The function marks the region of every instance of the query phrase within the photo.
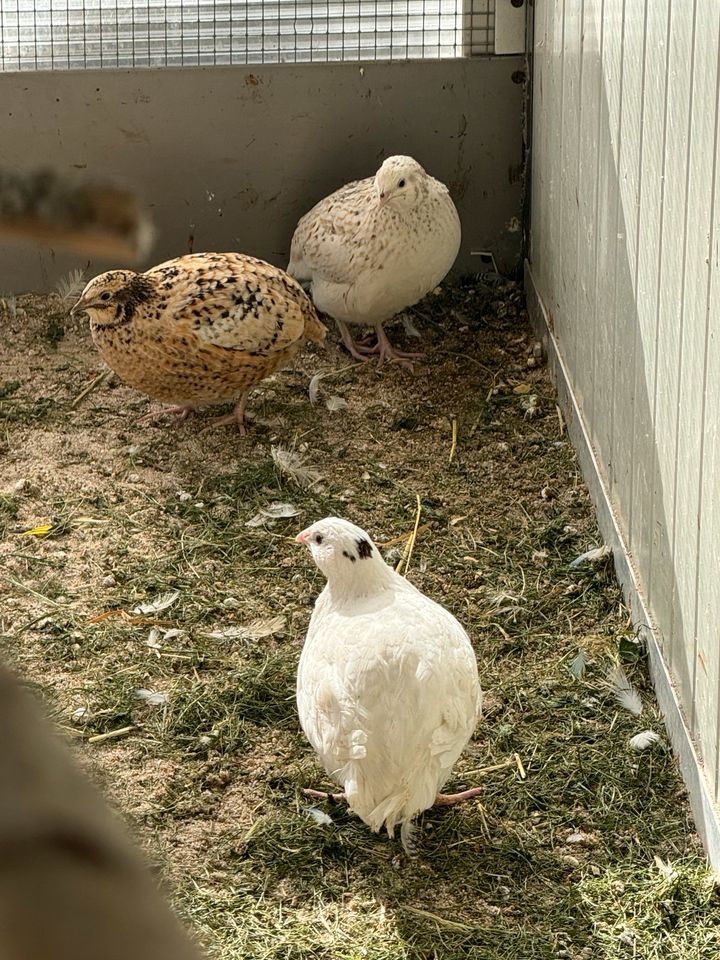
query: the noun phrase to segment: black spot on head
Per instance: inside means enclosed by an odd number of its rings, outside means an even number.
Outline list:
[[[146,302],[154,298],[156,294],[155,284],[153,280],[141,274],[137,274],[131,278],[122,291],[124,299],[130,300],[137,304]]]
[[[343,550],[343,556],[349,559],[352,563],[356,562],[356,557],[352,554],[347,551]]]
[[[132,318],[140,305],[152,300],[156,295],[155,284],[153,280],[141,274],[135,274],[115,295],[115,300],[123,306],[124,317],[127,322]]]
[[[363,538],[357,540],[358,554],[360,558],[368,558],[372,556],[372,546],[369,541]]]

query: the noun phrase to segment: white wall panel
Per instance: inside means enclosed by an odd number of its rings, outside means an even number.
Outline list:
[[[691,689],[692,719],[711,732],[717,713],[718,687],[708,684],[706,657],[708,650],[698,658],[698,541],[700,524],[703,519],[700,510],[702,457],[704,452],[703,435],[703,409],[707,327],[706,316],[710,274],[710,234],[712,223],[713,186],[712,166],[708,169],[708,157],[715,157],[717,62],[717,49],[706,42],[706,36],[717,36],[720,19],[720,5],[714,0],[697,0],[692,63],[693,73],[689,130],[689,153],[685,256],[681,307],[677,455],[673,554],[677,588],[677,601],[673,609],[672,631],[681,643]],[[713,735],[707,742],[705,752],[714,754],[715,744]]]
[[[577,327],[573,319],[577,302],[578,169],[579,151],[579,129],[581,98],[582,23],[583,5],[582,0],[566,0],[563,25],[561,151],[559,202],[559,227],[562,240],[558,265],[559,332],[569,363],[575,363],[577,347]]]
[[[552,3],[542,3],[535,8],[533,45],[534,45],[532,86],[533,90],[533,127],[530,148],[530,152],[533,188],[531,192],[531,223],[537,225],[537,229],[532,231],[529,240],[529,255],[534,265],[534,270],[544,291],[550,288],[545,273],[549,235],[548,216],[547,182],[552,166],[546,160],[552,149],[548,134],[548,100],[549,78],[552,62],[548,52],[548,20],[552,7]]]
[[[647,16],[645,24],[645,55],[642,115],[642,157],[638,219],[638,245],[635,284],[635,359],[633,439],[634,463],[632,483],[632,516],[628,518],[629,540],[638,568],[642,571],[648,598],[651,590],[650,569],[652,510],[655,491],[655,409],[656,351],[662,216],[665,181],[665,105],[667,86],[668,40],[670,8],[668,0],[647,0]]]
[[[547,45],[549,64],[547,83],[546,116],[548,149],[556,152],[559,162],[549,167],[545,183],[545,201],[547,209],[548,253],[545,264],[550,300],[547,306],[554,323],[556,334],[563,343],[566,337],[568,318],[562,314],[560,301],[562,290],[561,272],[563,258],[561,188],[563,145],[564,135],[562,120],[564,92],[563,75],[564,37],[564,13],[566,0],[556,0],[548,6]]]
[[[720,799],[720,277],[720,185],[718,92],[720,88],[720,2],[705,0],[536,0],[535,82],[544,81],[542,97],[534,90],[530,277],[543,306],[597,460],[595,467],[610,500],[692,736],[699,748],[715,798]]]
[[[618,193],[616,221],[615,254],[614,350],[612,377],[612,441],[609,476],[613,497],[621,514],[631,523],[634,432],[629,427],[635,419],[635,333],[637,325],[634,311],[638,237],[641,139],[644,74],[646,1],[638,4],[625,0],[623,21],[622,90],[618,155]]]
[[[698,419],[701,429],[698,457],[700,465],[698,503],[697,602],[696,606],[697,664],[695,696],[695,727],[699,732],[707,769],[711,774],[716,798],[720,800],[720,590],[718,582],[720,565],[720,211],[720,61],[715,70],[710,69],[708,79],[715,82],[714,128],[711,143],[707,144],[712,161],[707,156],[701,172],[711,181],[712,191],[710,205],[710,240],[708,252],[707,300],[704,315],[702,390]],[[720,35],[715,48],[720,50]]]
[[[602,89],[603,0],[584,0],[582,15],[580,111],[578,142],[577,211],[576,302],[572,321],[576,327],[574,369],[576,373],[576,390],[579,401],[589,413],[592,409],[594,394],[594,367],[593,363],[596,321],[597,239],[596,223],[599,198],[598,183],[599,154],[597,146],[600,133],[604,128]],[[578,324],[577,317],[582,317],[582,324]]]
[[[624,0],[605,0],[603,11],[603,31],[601,85],[601,99],[602,127],[596,147],[599,156],[596,255],[597,263],[595,293],[596,301],[596,325],[594,333],[594,391],[592,419],[589,423],[592,441],[606,471],[611,471],[610,457],[612,446],[613,410],[613,379],[615,340],[615,293],[618,180],[617,166],[619,149],[622,69],[623,19]]]
[[[670,657],[670,666],[676,681],[680,684],[683,703],[690,703],[692,682],[682,638],[672,633],[673,608],[678,599],[673,556],[678,435],[681,333],[684,316],[682,306],[686,229],[687,183],[693,49],[694,3],[690,0],[671,0],[668,76],[669,80],[666,101],[665,175],[666,187],[663,200],[662,251],[659,280],[659,301],[655,390],[656,488],[658,492],[654,501],[650,601]]]

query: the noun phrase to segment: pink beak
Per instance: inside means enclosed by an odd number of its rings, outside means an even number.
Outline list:
[[[295,542],[300,544],[307,545],[309,534],[309,530],[306,529],[298,534],[295,539]]]

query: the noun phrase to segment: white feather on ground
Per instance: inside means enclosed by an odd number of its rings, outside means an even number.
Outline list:
[[[612,554],[612,549],[606,545],[600,547],[590,549],[577,557],[568,565],[572,570],[585,563],[594,563]]]
[[[576,679],[580,679],[584,674],[588,663],[590,659],[589,653],[585,649],[580,649],[568,668],[570,673]]]
[[[302,488],[311,488],[322,479],[322,475],[318,469],[307,463],[305,457],[295,450],[273,445],[271,449],[271,456],[275,465],[281,474],[286,476]]]
[[[153,706],[163,705],[167,704],[169,699],[168,695],[164,693],[143,688],[133,690],[133,698],[144,701]]]
[[[245,523],[246,526],[255,527],[265,524],[270,524],[279,519],[290,518],[298,515],[300,511],[292,504],[280,502],[274,502],[265,507],[261,507],[258,512]]]
[[[321,378],[326,375],[322,373],[318,373],[311,378],[308,389],[308,395],[312,405],[316,404],[319,394]]]
[[[620,706],[637,716],[641,715],[643,710],[642,701],[639,693],[629,680],[621,666],[617,665],[610,669],[608,676],[615,698]]]
[[[154,601],[139,604],[134,607],[132,611],[133,614],[147,614],[159,612],[168,608],[177,600],[181,592],[176,590],[168,592],[158,596]]]
[[[334,822],[330,816],[316,807],[304,807],[303,809],[305,813],[315,821],[318,825],[325,826],[334,825]]]
[[[277,616],[269,619],[257,619],[246,625],[237,625],[224,628],[205,634],[211,639],[260,639],[278,633],[284,628],[286,621],[285,616]]]
[[[628,746],[635,751],[641,751],[661,741],[660,736],[655,732],[651,730],[645,730],[631,737],[628,742]]]
[[[663,861],[661,857],[655,854],[654,860],[659,872],[668,883],[674,883],[679,877],[678,871],[675,869],[670,861]]]

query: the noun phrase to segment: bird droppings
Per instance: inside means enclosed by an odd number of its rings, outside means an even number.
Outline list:
[[[294,367],[257,386],[253,430],[244,442],[231,430],[200,434],[198,422],[136,424],[147,409],[147,399],[112,377],[72,404],[103,370],[85,323],[67,320],[56,297],[19,296],[0,315],[0,616],[4,653],[43,695],[79,758],[129,824],[173,896],[177,909],[220,960],[359,960],[587,960],[715,960],[720,950],[720,898],[694,834],[685,792],[669,748],[629,749],[629,739],[650,730],[666,739],[646,674],[645,652],[623,606],[609,560],[568,568],[574,558],[601,541],[545,368],[525,366],[533,338],[518,287],[471,278],[451,283],[409,312],[428,360],[415,373],[348,363],[332,329],[326,350],[301,351]],[[294,698],[295,666],[322,577],[291,542],[300,529],[328,514],[348,516],[387,549],[404,549],[416,522],[417,494],[422,507],[408,580],[447,606],[467,628],[477,654],[488,710],[447,789],[483,785],[481,803],[425,813],[419,859],[410,864],[398,843],[372,834],[341,805],[317,804],[335,825],[320,828],[305,811],[302,787],[323,786],[321,770],[298,727]],[[333,374],[331,392],[353,398],[341,416],[307,402],[308,383],[317,374]],[[642,698],[642,717],[620,706],[607,675],[616,664]],[[291,503],[300,513],[254,529],[245,523],[271,503]],[[539,412],[526,419],[517,384],[530,383]],[[132,697],[135,689],[163,692],[169,701],[154,708]],[[131,611],[178,590],[172,606],[143,614]],[[596,844],[566,844],[573,831],[598,838]],[[456,454],[449,463],[452,418],[457,420]],[[142,466],[130,459],[129,446],[142,450]],[[632,945],[619,940],[625,928],[637,933]],[[580,649],[585,669],[570,671]],[[21,535],[47,524],[49,535]],[[391,336],[403,343],[401,322]]]

